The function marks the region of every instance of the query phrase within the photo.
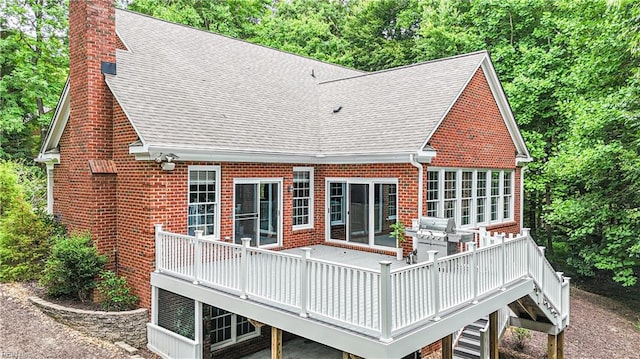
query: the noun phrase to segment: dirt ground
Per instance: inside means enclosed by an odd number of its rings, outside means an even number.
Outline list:
[[[576,359],[640,359],[640,330],[634,325],[640,322],[640,314],[629,309],[617,301],[572,287],[570,308],[571,314],[571,322],[565,333],[565,358]],[[519,352],[512,349],[515,345],[514,336],[506,333],[501,344],[502,358],[531,359],[546,358],[547,335],[531,331],[532,337],[526,340],[524,349]]]
[[[46,316],[26,300],[32,291],[21,284],[12,284],[0,283],[0,359],[61,358],[75,359],[98,358],[129,358],[121,350],[111,343],[86,336]],[[572,287],[571,300],[571,324],[565,334],[565,357],[573,359],[640,359],[640,330],[633,325],[640,321],[640,313],[631,310],[613,300]],[[524,350],[516,351],[514,337],[507,332],[501,344],[501,358],[531,359],[546,358],[546,334],[532,333],[532,337],[525,340]],[[150,352],[141,352],[142,356],[149,357]]]

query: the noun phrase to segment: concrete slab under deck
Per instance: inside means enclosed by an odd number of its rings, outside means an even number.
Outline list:
[[[282,354],[282,359],[342,359],[342,352],[334,348],[303,338],[296,338],[294,339],[283,343]],[[242,359],[271,359],[271,349],[268,348],[261,351],[242,357]]]

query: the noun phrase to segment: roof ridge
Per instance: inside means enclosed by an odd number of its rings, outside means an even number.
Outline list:
[[[201,32],[214,36],[219,36],[229,40],[231,40],[249,45],[258,46],[266,49],[301,58],[324,64],[333,66],[348,70],[349,70],[365,74],[368,72],[342,65],[316,59],[306,56],[271,47],[257,43],[255,43],[242,39],[240,39],[208,30],[200,29],[193,26],[173,22],[146,14],[141,13],[126,9],[116,8],[116,11],[120,11],[162,22],[172,25],[174,25]],[[117,23],[116,28],[117,30]]]
[[[329,80],[317,83],[319,85],[331,83],[358,78],[375,75],[383,73],[415,67],[444,61],[448,61],[460,58],[478,55],[483,53],[489,56],[489,52],[485,49],[469,53],[456,55],[448,57],[430,60],[422,62],[396,67],[380,70],[372,72],[366,72],[362,74],[336,79]]]

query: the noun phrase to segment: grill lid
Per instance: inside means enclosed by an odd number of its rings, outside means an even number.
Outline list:
[[[419,229],[423,230],[443,232],[443,234],[455,233],[455,222],[453,218],[426,217],[421,217],[419,224]]]

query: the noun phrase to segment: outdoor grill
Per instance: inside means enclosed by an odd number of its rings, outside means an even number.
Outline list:
[[[456,231],[456,226],[453,218],[445,218],[424,216],[419,218],[412,228],[413,229],[407,231],[407,234],[413,236],[417,239],[418,248],[425,247],[425,250],[435,250],[439,251],[439,256],[456,254],[458,250],[458,243],[463,242],[469,242],[473,240],[473,234],[461,231]],[[420,249],[421,255],[425,252]]]

